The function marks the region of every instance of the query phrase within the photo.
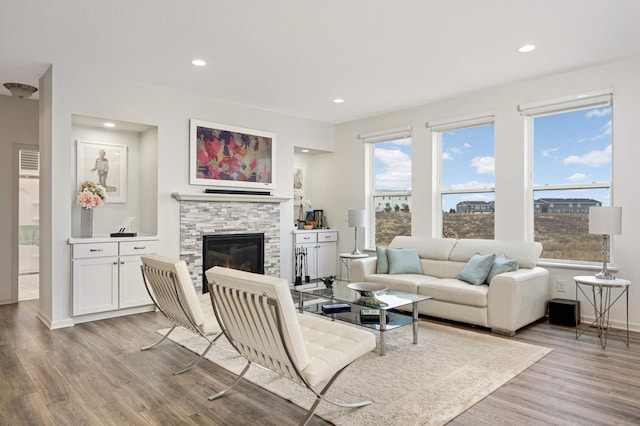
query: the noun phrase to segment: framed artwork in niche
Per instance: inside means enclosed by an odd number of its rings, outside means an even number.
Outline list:
[[[197,185],[232,187],[248,189],[275,189],[275,153],[276,135],[273,133],[223,124],[191,119],[190,124],[190,184]]]
[[[106,193],[106,198],[105,203],[127,203],[127,146],[124,145],[96,142],[76,140],[76,146],[77,180],[77,189],[79,189],[81,183],[85,181],[91,181],[103,187]]]

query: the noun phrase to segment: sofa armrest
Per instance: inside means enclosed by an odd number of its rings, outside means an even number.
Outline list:
[[[549,298],[549,271],[538,266],[531,269],[521,269],[517,271],[503,273],[495,276],[490,283],[488,295],[488,324],[494,331],[514,335],[517,329],[537,320],[546,314],[546,309]]]
[[[353,282],[362,282],[366,281],[366,276],[376,273],[377,257],[374,256],[361,259],[356,259],[351,262],[350,279]]]

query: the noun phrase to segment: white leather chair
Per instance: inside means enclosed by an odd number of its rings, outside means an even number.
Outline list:
[[[183,260],[157,255],[145,255],[141,257],[142,263],[141,269],[146,288],[158,310],[164,314],[173,324],[170,330],[158,341],[151,345],[141,348],[141,350],[151,349],[166,339],[177,326],[183,327],[201,336],[210,343],[197,360],[173,374],[180,374],[190,369],[202,360],[215,342],[222,334],[211,305],[209,294],[205,294],[198,296],[192,283],[186,264]],[[210,339],[213,334],[217,334],[216,338]]]
[[[205,271],[210,288],[211,303],[223,332],[231,344],[248,362],[233,384],[208,399],[212,400],[222,396],[239,382],[253,362],[302,384],[315,394],[316,398],[302,423],[307,424],[321,400],[345,407],[360,407],[372,403],[368,401],[346,404],[327,400],[324,395],[342,371],[361,356],[373,350],[376,346],[375,337],[371,332],[308,313],[304,314],[296,312],[287,280],[217,266]],[[319,391],[314,387],[327,379],[327,384]]]

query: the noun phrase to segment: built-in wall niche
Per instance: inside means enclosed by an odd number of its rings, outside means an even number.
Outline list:
[[[86,179],[97,183],[101,181],[107,188],[107,201],[103,206],[93,209],[93,237],[105,236],[118,231],[124,220],[129,217],[135,217],[130,230],[141,235],[157,235],[158,195],[158,128],[153,125],[80,115],[72,115],[72,137],[70,142],[73,159],[72,185],[75,190],[75,194],[70,201],[72,205],[72,236],[80,237],[80,215],[81,207],[77,205],[75,196],[80,190],[79,183]],[[109,167],[105,173],[105,164]]]

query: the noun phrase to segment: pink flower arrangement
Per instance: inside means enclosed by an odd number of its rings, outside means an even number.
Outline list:
[[[80,191],[78,195],[75,203],[83,208],[90,209],[95,207],[99,207],[103,205],[106,198],[105,192],[103,188],[90,181],[84,181],[80,186]]]

